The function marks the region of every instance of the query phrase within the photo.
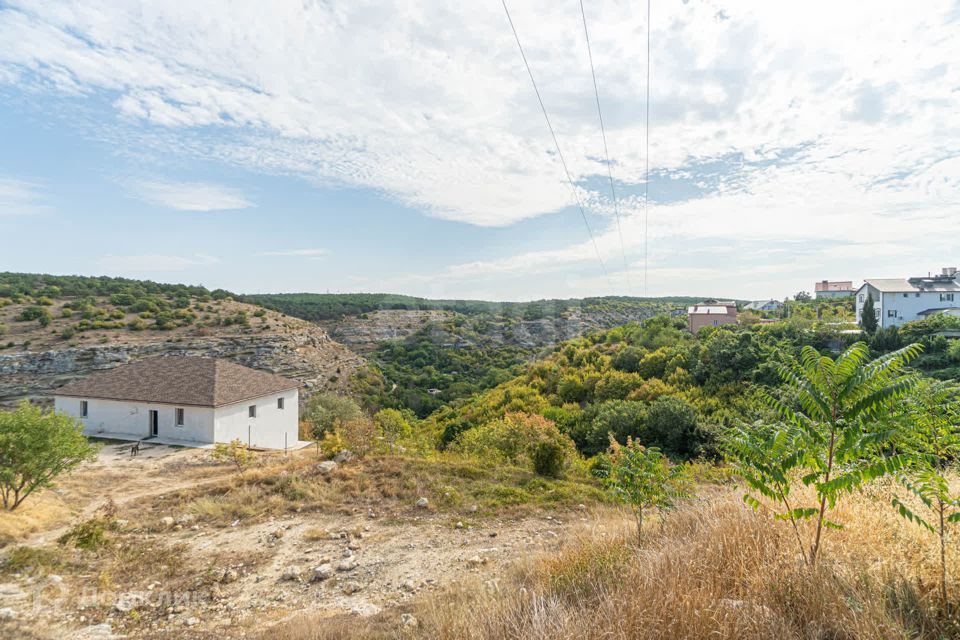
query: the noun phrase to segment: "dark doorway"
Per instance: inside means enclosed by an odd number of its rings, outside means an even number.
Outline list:
[[[149,417],[150,437],[154,437],[158,436],[158,410],[149,410]]]

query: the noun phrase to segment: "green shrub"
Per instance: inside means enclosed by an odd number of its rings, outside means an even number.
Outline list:
[[[452,448],[463,453],[485,460],[518,464],[528,461],[539,474],[537,456],[540,456],[539,468],[545,471],[544,475],[559,474],[568,461],[575,453],[575,445],[569,437],[561,433],[555,423],[539,415],[522,413],[509,413],[499,420],[495,420],[460,434]]]
[[[703,443],[698,441],[698,420],[694,407],[681,398],[674,396],[660,397],[650,405],[646,418],[646,430],[641,440],[647,445],[659,448],[669,455],[691,457]]]
[[[562,473],[567,460],[568,450],[563,444],[556,439],[538,441],[532,448],[530,454],[533,463],[534,471],[539,475],[550,477],[559,477]]]
[[[77,548],[89,551],[94,551],[110,545],[111,540],[107,532],[115,526],[112,519],[104,517],[95,517],[77,524],[59,538],[57,542],[63,545],[71,545]]]
[[[39,306],[28,306],[22,310],[17,319],[22,322],[26,322],[36,320],[38,320],[45,315],[49,317],[49,311]]]
[[[362,416],[362,411],[359,405],[351,398],[326,392],[313,395],[308,402],[302,418],[310,425],[315,438],[320,439],[327,433],[333,431],[339,424],[358,419]]]
[[[110,296],[110,301],[112,305],[124,307],[133,305],[136,301],[135,295],[129,293],[116,293]]]

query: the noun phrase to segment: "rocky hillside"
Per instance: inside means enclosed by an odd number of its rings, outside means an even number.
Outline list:
[[[634,321],[639,321],[668,309],[669,305],[650,303],[645,305],[613,307],[579,307],[567,308],[555,313],[519,316],[505,313],[490,313],[468,314],[445,310],[424,310],[388,309],[372,311],[319,322],[328,332],[333,339],[360,353],[369,354],[380,348],[387,342],[406,338],[422,331],[426,332],[438,346],[450,348],[479,347],[514,347],[524,349],[541,349],[590,332],[604,330]]]
[[[359,353],[368,353],[376,349],[384,342],[405,338],[417,332],[429,323],[455,317],[453,312],[437,310],[378,310],[351,316],[346,316],[339,320],[319,322],[333,339]]]
[[[68,295],[56,286],[47,285],[42,289],[22,287],[13,290],[0,288],[0,404],[11,404],[23,398],[42,398],[61,385],[92,372],[144,358],[165,355],[196,355],[225,358],[248,366],[281,374],[303,382],[307,391],[318,389],[346,390],[353,373],[366,366],[365,359],[334,341],[319,325],[231,299],[228,295],[212,296],[202,291],[137,291],[107,295]]]

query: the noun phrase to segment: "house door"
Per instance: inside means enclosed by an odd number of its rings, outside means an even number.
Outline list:
[[[150,436],[155,438],[158,434],[158,410],[149,410],[149,420]]]

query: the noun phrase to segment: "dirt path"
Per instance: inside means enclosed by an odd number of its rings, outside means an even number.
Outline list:
[[[189,473],[175,473],[170,467],[183,469],[205,467],[206,450],[186,449],[162,445],[142,444],[139,456],[130,457],[130,443],[109,443],[102,447],[96,461],[80,469],[70,480],[70,485],[78,489],[63,491],[64,497],[78,499],[78,504],[72,505],[75,511],[71,520],[63,525],[37,532],[24,539],[22,545],[39,546],[54,541],[76,523],[91,518],[111,499],[118,508],[145,498],[154,498],[161,495],[222,480],[222,473],[209,478],[199,478]]]

